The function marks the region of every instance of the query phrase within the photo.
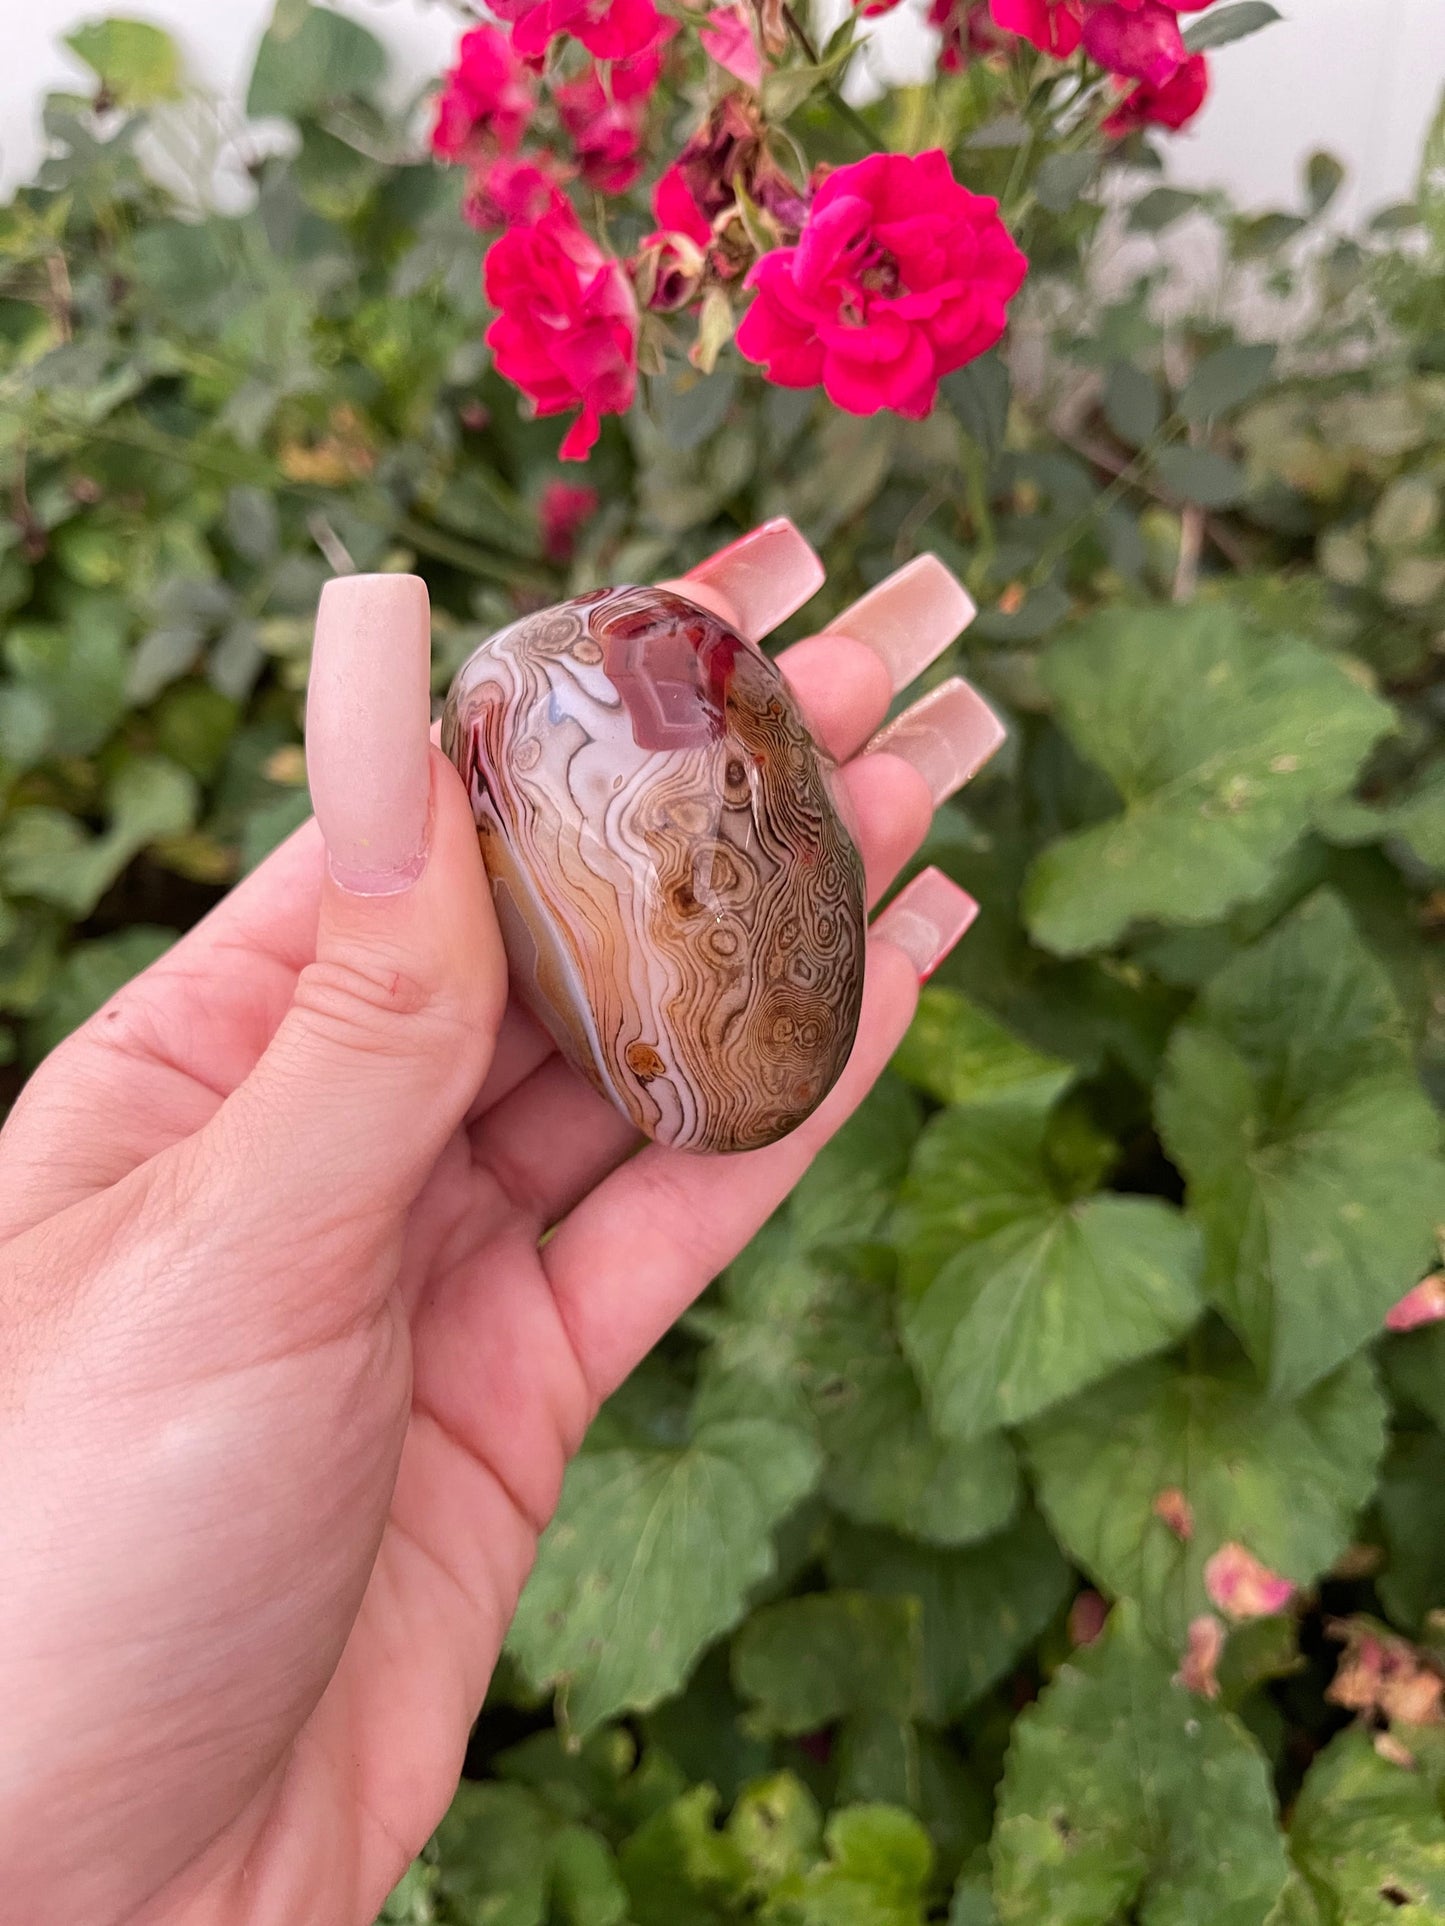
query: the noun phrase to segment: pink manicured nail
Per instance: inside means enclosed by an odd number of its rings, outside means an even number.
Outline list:
[[[961,678],[949,678],[886,725],[868,743],[865,753],[880,749],[908,761],[925,777],[936,807],[963,786],[994,753],[1006,737],[1003,725],[973,688]]]
[[[973,602],[949,569],[932,554],[923,554],[891,575],[831,622],[828,633],[844,634],[865,643],[886,663],[896,693],[936,660],[971,622],[976,612]]]
[[[750,640],[760,640],[812,597],[825,579],[824,565],[791,522],[779,517],[760,526],[690,570],[682,584],[683,592],[692,583],[720,593],[730,609],[735,627]]]
[[[976,918],[979,906],[975,900],[935,867],[929,867],[912,879],[872,923],[872,933],[901,948],[913,964],[921,981],[926,981],[944,960]]]
[[[405,890],[420,876],[426,862],[429,816],[430,631],[428,590],[419,576],[371,573],[337,578],[327,584],[320,598],[308,695],[306,729],[307,768],[313,807],[327,845],[331,874],[342,887],[356,894],[383,895]]]

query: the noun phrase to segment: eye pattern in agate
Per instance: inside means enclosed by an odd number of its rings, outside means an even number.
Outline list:
[[[801,1123],[837,1080],[852,1046],[861,1002],[866,932],[863,866],[834,801],[832,766],[815,746],[787,685],[771,660],[709,612],[670,592],[630,587],[602,590],[522,619],[488,640],[459,671],[447,699],[441,741],[467,784],[515,989],[570,1061],[646,1135],[670,1147],[729,1152],[769,1144]]]

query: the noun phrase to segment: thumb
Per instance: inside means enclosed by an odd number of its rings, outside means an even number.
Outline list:
[[[505,965],[468,798],[454,767],[430,742],[430,610],[425,585],[415,576],[375,575],[339,578],[326,585],[319,607],[307,710],[307,761],[313,804],[328,850],[314,961],[301,972],[289,1009],[259,1063],[207,1127],[222,1139],[218,1154],[253,1201],[246,1212],[293,1241],[331,1225],[356,1231],[371,1225],[387,1237],[414,1200],[485,1077],[506,1000]]]

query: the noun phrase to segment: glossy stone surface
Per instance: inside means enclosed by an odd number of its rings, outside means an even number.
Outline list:
[[[807,1116],[837,1079],[852,1046],[861,1001],[866,927],[862,864],[833,799],[831,766],[815,747],[788,688],[771,660],[708,612],[670,592],[615,587],[527,617],[491,638],[460,670],[447,700],[441,741],[467,782],[515,987],[570,1060],[646,1134],[664,1144],[714,1152],[754,1148],[779,1138]]]

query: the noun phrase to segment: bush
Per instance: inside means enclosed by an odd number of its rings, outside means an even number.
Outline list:
[[[299,712],[316,591],[333,568],[423,568],[437,609],[437,685],[502,620],[589,584],[672,572],[771,511],[793,514],[830,563],[823,615],[924,547],[964,576],[983,610],[957,660],[1013,725],[1002,764],[941,814],[926,852],[981,899],[981,922],[932,987],[891,1073],[766,1231],[602,1413],[571,1473],[449,1816],[386,1909],[392,1921],[661,1926],[755,1918],[783,1926],[1223,1921],[1235,1926],[1445,1919],[1445,1285],[1437,1271],[1445,1185],[1434,1106],[1445,1093],[1445,682],[1445,118],[1432,135],[1417,199],[1351,239],[1327,225],[1339,168],[1315,155],[1295,210],[1252,216],[1158,183],[1143,134],[1108,163],[1052,119],[1019,174],[1018,59],[976,61],[928,95],[893,94],[863,122],[896,149],[946,136],[979,186],[1018,187],[1033,272],[1008,343],[950,375],[927,418],[853,417],[747,371],[720,316],[691,360],[683,322],[658,324],[634,409],[603,424],[576,530],[558,524],[559,422],[526,419],[484,349],[479,242],[460,217],[458,187],[382,104],[383,55],[361,28],[286,0],[256,66],[251,111],[291,122],[293,148],[253,160],[247,211],[224,216],[161,184],[202,124],[165,37],[118,22],[76,36],[97,91],[48,103],[54,157],[0,216],[1,1001],[13,1081],[305,815]],[[826,58],[784,68],[772,107],[823,157],[846,138]],[[1179,234],[1219,275],[1183,316],[1161,298]]]

